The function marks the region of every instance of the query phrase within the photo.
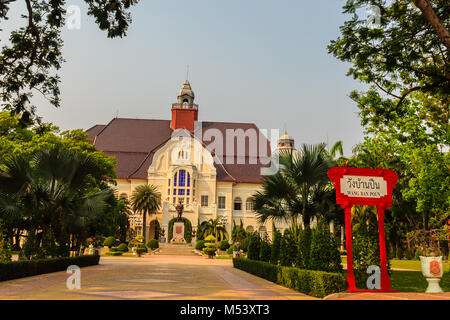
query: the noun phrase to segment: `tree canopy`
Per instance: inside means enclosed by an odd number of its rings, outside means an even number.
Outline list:
[[[56,107],[60,106],[60,78],[57,73],[64,61],[62,54],[63,41],[61,37],[61,31],[65,24],[65,0],[23,0],[25,4],[24,11],[20,17],[24,20],[25,26],[12,31],[9,36],[9,42],[2,46],[0,54],[0,98],[3,108],[16,114],[21,114],[21,122],[30,122],[34,119],[35,107],[31,101],[33,94],[38,93],[43,95],[50,103]],[[106,31],[108,38],[124,37],[131,21],[130,8],[138,3],[138,0],[84,0],[88,7],[87,14],[93,17],[100,29]],[[0,1],[0,22],[11,18],[9,14],[11,5],[20,2],[17,0]]]

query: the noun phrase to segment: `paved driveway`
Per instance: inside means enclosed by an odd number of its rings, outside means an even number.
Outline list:
[[[66,280],[70,275],[64,272],[60,272],[19,279],[0,283],[0,299],[146,299],[185,299],[189,300],[216,299],[224,300],[231,299],[265,300],[282,299],[315,299],[313,298],[233,268],[231,260],[212,260],[197,256],[152,255],[147,257],[139,258],[111,258],[101,257],[100,265],[81,269],[81,290],[70,290],[66,288]]]

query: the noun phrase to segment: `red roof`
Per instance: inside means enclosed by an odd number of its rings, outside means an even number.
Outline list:
[[[97,149],[104,151],[107,155],[116,157],[118,164],[116,169],[117,179],[147,179],[147,171],[152,162],[154,153],[171,138],[173,131],[170,127],[170,120],[135,119],[115,118],[106,125],[97,125],[87,130],[89,137]],[[207,148],[215,142],[205,139],[204,133],[209,129],[218,129],[224,136],[223,151],[218,150],[213,154],[217,173],[217,181],[224,181],[250,183],[261,183],[260,169],[266,166],[265,161],[271,155],[270,143],[254,124],[246,123],[202,122],[202,144]],[[245,149],[245,156],[227,158],[227,130],[240,130],[246,131],[250,129],[255,129],[258,143],[250,145],[246,138]],[[266,157],[259,157],[259,144],[265,145],[267,153]],[[238,148],[236,138],[234,152],[235,156]],[[230,163],[230,159],[235,160]]]

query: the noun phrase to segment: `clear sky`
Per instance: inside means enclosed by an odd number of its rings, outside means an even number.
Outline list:
[[[67,61],[60,72],[62,78],[61,89],[62,106],[58,110],[39,98],[38,114],[63,129],[88,128],[96,124],[107,124],[118,112],[119,117],[161,119],[171,119],[170,104],[176,102],[176,95],[186,77],[186,65],[190,65],[190,81],[198,102],[200,120],[213,121],[253,122],[263,129],[286,128],[296,141],[296,145],[321,142],[343,140],[346,155],[350,155],[352,147],[363,138],[356,105],[348,96],[351,90],[364,88],[361,84],[345,75],[349,66],[339,61],[327,53],[328,42],[339,35],[339,28],[347,17],[341,13],[344,0],[271,0],[143,0],[132,10],[133,22],[125,38],[109,39],[86,14],[86,8],[81,0],[68,0],[67,5],[79,5],[82,13],[81,30],[63,30],[64,45],[63,56]],[[6,25],[2,22],[3,33],[0,38],[3,42],[11,27],[20,24],[19,10],[11,10],[14,15]]]

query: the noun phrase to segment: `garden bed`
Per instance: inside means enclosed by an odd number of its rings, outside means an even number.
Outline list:
[[[16,261],[5,263],[0,263],[0,281],[4,281],[43,274],[67,270],[67,267],[74,265],[82,267],[98,265],[100,258],[98,255],[83,255],[85,256],[73,257],[67,257],[47,259],[35,260]]]

